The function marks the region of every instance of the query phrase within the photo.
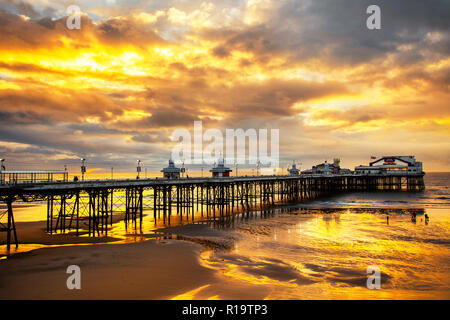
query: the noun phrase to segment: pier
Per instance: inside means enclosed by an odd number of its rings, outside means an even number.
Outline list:
[[[209,219],[220,219],[240,210],[249,210],[281,203],[310,200],[324,196],[347,192],[384,191],[421,191],[425,188],[422,173],[393,172],[388,174],[352,174],[251,176],[169,179],[165,178],[130,180],[97,180],[77,182],[68,182],[65,176],[63,181],[38,182],[35,180],[29,181],[22,179],[22,183],[10,183],[0,185],[0,201],[6,204],[6,210],[0,211],[0,231],[5,232],[7,249],[13,244],[20,245],[14,219],[14,203],[19,202],[35,203],[40,202],[46,203],[47,211],[46,231],[51,234],[72,232],[77,235],[84,234],[94,237],[108,234],[108,230],[113,223],[113,216],[121,213],[126,224],[132,222],[140,227],[144,218],[144,210],[152,213],[155,221],[162,219],[169,222],[171,217],[200,211],[202,216]]]

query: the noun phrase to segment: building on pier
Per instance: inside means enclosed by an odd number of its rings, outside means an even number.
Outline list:
[[[213,177],[229,177],[232,170],[224,165],[224,159],[222,158],[220,158],[218,162],[218,165],[211,169],[210,172],[211,172]]]
[[[349,169],[341,168],[340,165],[340,159],[336,158],[335,158],[332,163],[325,162],[312,167],[311,169],[305,170],[301,172],[303,174],[308,175],[315,174],[313,175],[321,174],[325,175],[338,174],[350,174],[353,172]]]
[[[163,172],[164,176],[164,178],[171,179],[179,179],[180,177],[181,169],[176,167],[173,160],[171,158],[169,161],[169,166],[160,171]]]
[[[415,161],[415,156],[384,156],[372,162],[370,162],[368,166],[362,165],[355,167],[355,174],[381,174],[396,173],[419,174],[423,174],[423,169],[422,162]]]
[[[300,174],[300,170],[297,168],[296,167],[295,161],[294,163],[293,163],[291,168],[288,168],[289,175],[296,176]]]

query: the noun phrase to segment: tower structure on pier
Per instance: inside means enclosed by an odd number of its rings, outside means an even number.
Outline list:
[[[228,177],[230,176],[230,172],[232,172],[232,170],[224,165],[224,159],[222,158],[220,158],[217,165],[209,171],[211,172],[213,177]]]
[[[180,177],[180,175],[181,169],[176,167],[173,160],[171,158],[169,161],[169,166],[160,171],[163,172],[164,176],[164,178],[171,179],[179,179]]]
[[[292,167],[288,169],[289,174],[293,176],[296,176],[300,174],[300,170],[297,168],[296,167],[295,161],[294,163],[293,161]]]

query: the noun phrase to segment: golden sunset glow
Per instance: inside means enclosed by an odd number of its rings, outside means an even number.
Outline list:
[[[363,5],[354,6],[347,12],[336,10],[334,2],[255,0],[242,1],[156,1],[128,3],[124,1],[74,1],[82,9],[81,30],[67,29],[64,1],[28,1],[29,6],[20,5],[21,1],[0,2],[0,59],[1,151],[20,167],[33,159],[46,159],[52,168],[82,156],[91,159],[96,167],[107,168],[110,161],[120,159],[129,166],[129,159],[140,158],[151,159],[157,169],[167,158],[173,144],[169,139],[174,128],[192,129],[194,120],[203,120],[204,127],[224,128],[280,128],[280,161],[301,160],[305,166],[338,156],[347,168],[366,162],[371,155],[396,154],[415,154],[430,171],[450,169],[450,110],[449,77],[450,59],[445,48],[450,36],[445,24],[419,21],[417,26],[406,18],[395,20],[394,16],[405,9],[399,4],[385,4],[382,30],[370,31],[365,26],[366,13]],[[432,7],[422,14],[435,17],[437,8]],[[12,148],[10,143],[24,146]]]

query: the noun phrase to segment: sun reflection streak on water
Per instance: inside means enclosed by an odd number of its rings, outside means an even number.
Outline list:
[[[204,252],[201,259],[205,266],[218,270],[223,277],[241,281],[245,283],[271,288],[270,293],[266,298],[271,299],[412,299],[418,298],[433,299],[450,297],[450,278],[449,274],[450,240],[449,215],[441,211],[446,209],[428,209],[426,213],[437,218],[427,225],[423,215],[419,215],[416,222],[412,221],[407,209],[398,214],[392,209],[388,225],[385,214],[379,214],[376,209],[367,209],[365,213],[345,209],[332,213],[324,213],[319,210],[309,210],[309,214],[300,214],[294,210],[286,214],[276,214],[270,219],[253,220],[239,224],[234,230],[242,235],[232,252]],[[370,290],[366,288],[367,267],[371,265],[377,265],[381,268],[383,282],[381,290]],[[259,240],[253,242],[256,234]]]

